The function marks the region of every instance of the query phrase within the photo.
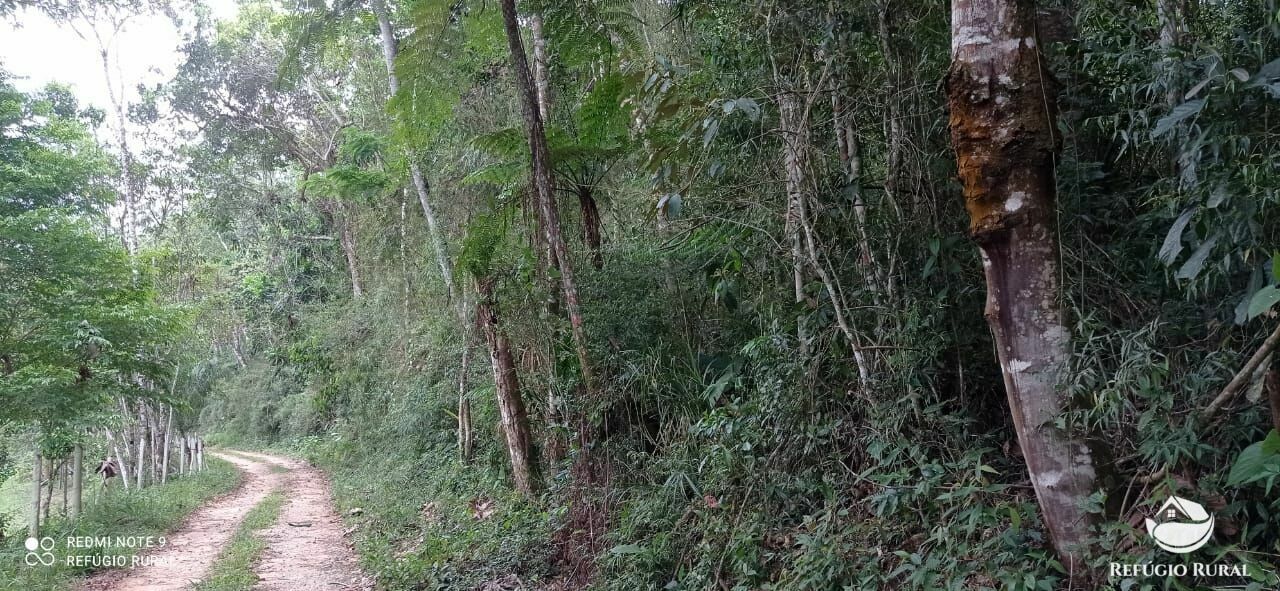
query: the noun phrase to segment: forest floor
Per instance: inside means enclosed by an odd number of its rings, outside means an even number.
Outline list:
[[[247,515],[274,491],[283,493],[286,500],[275,523],[261,534],[265,547],[253,566],[256,582],[252,588],[267,591],[351,590],[369,588],[368,580],[360,573],[354,553],[343,538],[341,522],[333,507],[328,480],[321,472],[302,461],[264,454],[229,450],[211,454],[232,464],[244,474],[244,482],[234,491],[210,502],[193,513],[182,526],[168,536],[164,546],[146,554],[142,564],[132,568],[103,571],[91,577],[77,588],[81,591],[176,591],[194,588],[204,581]]]

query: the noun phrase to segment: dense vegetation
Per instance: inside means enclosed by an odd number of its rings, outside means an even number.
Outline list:
[[[360,507],[354,537],[363,562],[384,589],[1185,589],[1225,583],[1192,577],[1108,578],[1108,563],[1171,560],[1145,538],[1141,521],[1170,494],[1201,500],[1216,516],[1217,532],[1201,556],[1251,567],[1247,588],[1272,588],[1280,549],[1280,362],[1273,362],[1280,295],[1280,8],[1272,0],[1023,2],[884,0],[534,0],[349,2],[243,2],[235,21],[214,22],[201,10],[176,10],[191,28],[178,75],[112,114],[81,111],[64,88],[24,95],[0,80],[0,425],[16,436],[0,470],[16,471],[21,438],[39,430],[47,458],[121,423],[153,426],[164,416],[219,443],[290,448],[329,470],[342,508]],[[1005,74],[981,20],[983,7],[1013,15],[1014,64]],[[1055,506],[1053,452],[1088,468],[1069,471],[1074,495]],[[88,17],[77,3],[19,1],[71,20]],[[101,3],[113,15],[157,6]],[[992,180],[1029,176],[1027,193]],[[1093,540],[1084,549],[1066,544],[1077,529]],[[1019,302],[1043,306],[1019,318]]]

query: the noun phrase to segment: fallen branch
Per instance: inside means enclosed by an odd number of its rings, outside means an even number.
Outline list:
[[[1280,343],[1280,325],[1279,323],[1256,352],[1236,374],[1233,378],[1197,416],[1199,423],[1206,423],[1252,381],[1259,368]],[[1151,473],[1137,477],[1137,481],[1143,484],[1149,484],[1164,478],[1171,466],[1166,465]]]
[[[1199,415],[1200,421],[1207,421],[1249,384],[1258,368],[1267,358],[1280,342],[1280,323],[1250,359],[1237,373],[1231,381],[1210,403]]]

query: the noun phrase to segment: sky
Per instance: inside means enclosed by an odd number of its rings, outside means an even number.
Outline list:
[[[38,11],[27,9],[8,19],[0,20],[0,66],[14,77],[11,81],[19,90],[34,91],[54,81],[70,85],[82,105],[92,105],[110,112],[110,101],[100,58],[94,40],[81,39],[70,26],[57,23]],[[110,49],[117,53],[129,103],[137,99],[136,87],[138,83],[153,84],[166,81],[174,74],[180,62],[180,33],[168,17],[159,14],[134,16]],[[215,17],[221,20],[233,18],[238,8],[235,0],[205,0]]]

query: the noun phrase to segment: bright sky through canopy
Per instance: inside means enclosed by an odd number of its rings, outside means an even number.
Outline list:
[[[16,78],[12,82],[21,90],[34,91],[51,82],[58,82],[70,85],[81,102],[109,111],[110,103],[99,56],[93,40],[81,39],[71,27],[57,22],[37,10],[26,9],[5,20],[0,20],[0,67]],[[181,37],[173,22],[164,14],[144,14],[132,17],[110,50],[117,52],[129,102],[137,100],[136,88],[139,83],[153,84],[167,81],[172,77],[181,59],[179,48]],[[218,20],[233,19],[237,9],[236,0],[206,0],[206,4]]]

